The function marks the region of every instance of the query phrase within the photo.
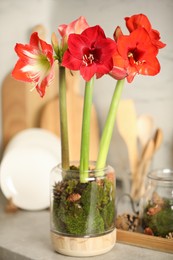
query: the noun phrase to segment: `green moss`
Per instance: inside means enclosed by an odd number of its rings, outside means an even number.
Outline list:
[[[68,185],[66,187],[66,193],[68,194],[72,194],[74,191],[78,183],[79,182],[75,179],[70,180],[68,181]]]
[[[114,201],[110,201],[105,207],[104,206],[101,212],[102,217],[104,221],[105,229],[111,229],[109,228],[114,226],[115,212],[115,208]]]
[[[166,237],[166,236],[169,232],[173,232],[173,210],[171,209],[170,202],[167,200],[166,199],[163,208],[157,213],[153,215],[148,215],[147,213],[149,208],[155,206],[150,203],[145,209],[143,216],[142,221],[143,228],[150,227],[152,230],[155,236],[157,236]]]
[[[100,183],[95,181],[89,182],[84,184],[75,179],[66,180],[54,186],[54,192],[53,215],[54,224],[57,230],[57,231],[70,234],[77,235],[87,235],[103,233],[105,231],[111,230],[114,226],[115,211],[114,198],[114,192],[113,186],[111,181],[105,180]],[[69,201],[68,198],[70,194],[80,194],[80,199],[76,201]]]
[[[89,234],[100,233],[104,231],[104,224],[103,220],[100,215],[98,211],[99,210],[95,211],[92,217],[88,216],[87,217],[83,211],[79,212],[78,215],[73,215],[75,216],[68,214],[66,217],[66,222],[67,232],[71,234],[78,235],[85,235]]]

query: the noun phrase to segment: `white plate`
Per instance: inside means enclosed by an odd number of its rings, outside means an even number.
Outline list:
[[[28,145],[18,146],[8,150],[3,157],[0,167],[0,180],[1,189],[6,198],[11,198],[16,206],[22,209],[29,210],[41,210],[49,207],[50,204],[49,187],[50,180],[49,180],[51,169],[57,165],[61,161],[60,150],[60,140],[57,138],[51,146],[46,148],[40,145],[31,143]]]
[[[8,150],[18,147],[27,147],[31,145],[35,145],[40,146],[46,149],[46,148],[51,149],[56,149],[56,143],[58,142],[57,146],[58,145],[59,147],[59,138],[53,133],[47,130],[39,128],[31,128],[21,131],[12,137],[6,148],[4,153],[8,152]]]

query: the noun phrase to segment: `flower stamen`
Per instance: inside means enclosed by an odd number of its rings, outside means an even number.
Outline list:
[[[136,61],[132,52],[129,52],[128,54],[128,58],[131,65],[138,65],[136,66],[141,65],[147,61],[143,60],[142,61],[138,60]]]
[[[93,54],[90,53],[87,57],[86,53],[84,56],[83,54],[83,63],[86,65],[84,66],[88,66],[92,64],[94,60],[94,58]]]

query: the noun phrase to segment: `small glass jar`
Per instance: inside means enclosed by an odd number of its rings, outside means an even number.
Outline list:
[[[115,244],[116,237],[115,230],[115,173],[112,167],[108,166],[100,170],[95,170],[95,162],[90,162],[90,170],[84,173],[85,178],[81,180],[79,172],[79,162],[72,162],[71,164],[70,170],[66,170],[62,169],[61,164],[54,168],[51,173],[51,180],[50,184],[51,196],[51,237],[53,246],[56,251],[65,255],[78,256],[91,256],[104,253],[110,250]]]
[[[141,201],[141,209],[140,213],[141,225],[143,230],[145,234],[157,236],[161,237],[166,238],[172,237],[173,233],[173,170],[167,169],[157,169],[159,170],[154,170],[149,173],[147,177],[146,190],[144,195]]]

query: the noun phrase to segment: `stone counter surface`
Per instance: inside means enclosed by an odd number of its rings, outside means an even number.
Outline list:
[[[54,252],[51,246],[49,231],[49,210],[39,211],[35,212],[19,210],[17,213],[9,214],[5,213],[4,209],[6,201],[0,192],[0,260],[63,260],[67,259],[72,260],[79,259],[81,258],[70,257],[64,256]],[[109,253],[102,255],[94,257],[84,258],[82,259],[92,259],[105,260],[106,258],[110,260],[126,260],[124,259],[132,260],[139,259],[146,260],[151,260],[155,259],[160,260],[173,260],[173,254],[164,253],[143,248],[125,245],[123,244],[117,243],[113,249]]]

